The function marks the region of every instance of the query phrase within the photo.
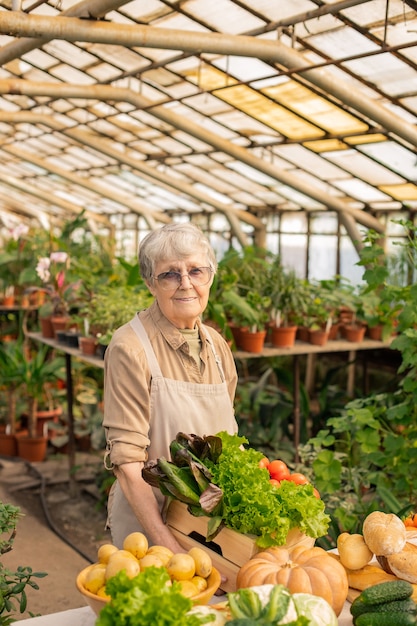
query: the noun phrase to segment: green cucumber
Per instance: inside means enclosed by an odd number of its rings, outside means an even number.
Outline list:
[[[397,600],[389,602],[385,602],[377,605],[369,605],[362,603],[352,603],[350,611],[353,617],[355,618],[367,612],[380,613],[389,613],[408,612],[417,614],[417,604],[410,598],[403,600]]]
[[[413,593],[413,586],[409,582],[401,580],[396,580],[392,581],[387,581],[369,587],[361,592],[361,594],[356,598],[351,608],[351,610],[354,604],[363,604],[370,606],[400,600],[404,600],[410,597]]]
[[[355,626],[414,626],[417,624],[416,617],[413,613],[406,612],[400,613],[388,613],[368,612],[357,617],[355,621]]]

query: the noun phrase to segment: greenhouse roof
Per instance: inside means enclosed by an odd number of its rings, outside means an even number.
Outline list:
[[[128,2],[114,0],[0,0],[0,218],[4,224],[25,218],[47,225],[86,210],[88,217],[104,224],[121,215],[140,214],[150,229],[182,213],[224,213],[238,238],[243,241],[246,227],[261,228],[265,214],[287,211],[336,211],[348,233],[354,237],[359,225],[381,229],[381,214],[417,210],[417,4],[416,0],[135,0]]]

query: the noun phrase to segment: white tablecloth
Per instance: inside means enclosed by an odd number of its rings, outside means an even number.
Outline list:
[[[40,626],[95,626],[96,616],[90,607],[87,606],[82,608],[74,609],[62,612],[14,622],[15,625]],[[345,603],[344,608],[338,620],[339,626],[352,626],[352,620],[349,609],[351,603]]]

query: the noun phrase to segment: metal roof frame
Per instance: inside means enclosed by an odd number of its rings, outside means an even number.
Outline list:
[[[280,0],[281,16],[267,0],[222,1],[211,9],[200,0],[151,0],[148,11],[138,2],[44,2],[21,2],[19,12],[8,2],[0,2],[0,32],[6,36],[0,54],[0,131],[7,130],[0,144],[0,158],[13,155],[17,178],[28,176],[24,164],[31,163],[51,175],[51,183],[64,179],[77,196],[83,187],[112,202],[113,210],[141,214],[150,229],[172,218],[175,199],[193,212],[220,212],[227,218],[236,238],[245,245],[248,229],[254,229],[259,243],[265,242],[266,214],[276,211],[335,211],[356,246],[361,238],[358,224],[384,233],[382,214],[417,210],[417,186],[412,164],[417,144],[417,38],[413,38],[417,4],[412,0],[352,0],[341,2],[326,0]],[[104,167],[91,168],[92,176],[86,175],[86,168],[68,167],[76,145],[81,150],[103,154]],[[108,172],[112,167],[134,186],[129,192],[108,189]],[[51,135],[67,138],[63,144],[65,168],[57,164],[57,150],[50,148]],[[60,42],[78,51],[83,62],[70,66]],[[384,69],[372,76],[373,58],[387,62],[387,90],[383,88]],[[0,166],[0,191],[13,183]],[[24,143],[40,145],[42,156],[26,149]],[[44,198],[36,188],[39,180],[32,172],[33,196]],[[93,216],[101,213],[99,204],[88,209]],[[106,104],[110,113],[102,112],[100,103]],[[398,74],[388,74],[390,67],[398,68]],[[143,194],[135,197],[135,184]],[[247,190],[238,182],[247,179]]]

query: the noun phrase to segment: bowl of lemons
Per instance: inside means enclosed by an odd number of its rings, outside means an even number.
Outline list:
[[[220,586],[221,580],[221,574],[213,567],[210,555],[203,548],[193,547],[187,552],[174,554],[171,550],[163,546],[149,546],[146,538],[142,533],[136,532],[126,536],[122,550],[111,544],[104,544],[98,548],[97,561],[80,571],[76,579],[76,587],[84,597],[87,603],[97,615],[110,599],[105,590],[106,584],[108,580],[122,570],[131,578],[136,576],[150,566],[166,568],[171,580],[180,583],[181,593],[190,599],[194,605],[207,604]]]

